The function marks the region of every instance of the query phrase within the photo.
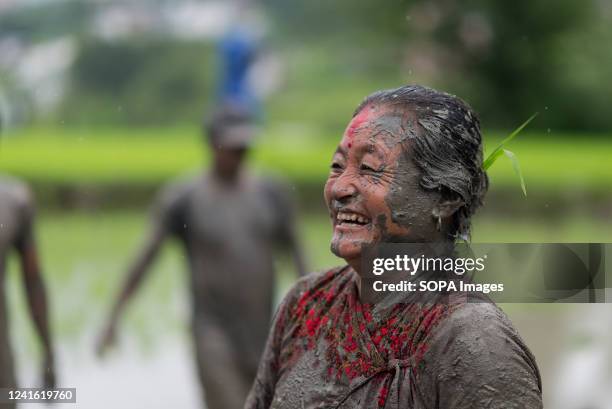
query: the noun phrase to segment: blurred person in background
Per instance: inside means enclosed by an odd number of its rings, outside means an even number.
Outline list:
[[[305,270],[301,251],[297,242],[294,213],[289,192],[283,185],[275,181],[255,176],[242,166],[254,138],[255,130],[250,116],[242,110],[227,106],[218,111],[207,125],[208,142],[213,154],[212,168],[204,174],[185,183],[173,184],[164,189],[155,203],[151,230],[135,262],[129,270],[126,282],[113,308],[108,322],[102,334],[99,346],[100,354],[114,342],[117,323],[128,301],[134,294],[166,238],[177,237],[184,246],[190,269],[190,286],[192,297],[192,327],[197,365],[207,407],[211,409],[230,409],[242,407],[256,373],[258,362],[266,340],[273,309],[274,281],[274,248],[278,243],[288,247],[292,253],[298,273],[303,276]]]
[[[5,291],[7,257],[11,250],[15,250],[19,257],[23,281],[26,291],[29,309],[37,331],[42,342],[43,353],[42,381],[45,388],[55,388],[55,370],[54,357],[49,326],[47,298],[44,284],[40,269],[37,248],[34,235],[34,206],[32,197],[28,188],[23,184],[11,178],[0,176],[0,388],[16,388],[16,383],[13,358],[10,346],[10,342],[7,303]],[[8,405],[0,407],[13,407]]]

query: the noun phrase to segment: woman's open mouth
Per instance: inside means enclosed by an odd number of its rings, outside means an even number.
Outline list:
[[[356,213],[343,211],[340,211],[336,216],[336,226],[351,227],[355,227],[364,226],[370,223],[370,219],[366,217]]]

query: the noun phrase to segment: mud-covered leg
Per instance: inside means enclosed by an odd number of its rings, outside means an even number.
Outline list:
[[[225,332],[213,324],[195,324],[194,333],[194,345],[196,354],[197,368],[207,409],[242,409],[251,385],[244,373],[243,365],[239,362],[238,354],[233,350],[233,346]]]

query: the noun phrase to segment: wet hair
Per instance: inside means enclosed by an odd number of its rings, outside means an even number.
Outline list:
[[[224,105],[215,111],[208,117],[203,120],[203,134],[207,137],[209,142],[214,145],[222,139],[226,131],[231,127],[253,124],[253,116],[246,110],[234,105]]]
[[[461,198],[463,204],[454,215],[454,221],[451,225],[450,233],[453,237],[468,240],[470,236],[471,217],[482,204],[488,185],[488,177],[482,166],[483,156],[482,139],[479,119],[469,105],[456,96],[418,85],[409,85],[395,89],[379,91],[368,96],[354,112],[354,117],[363,109],[371,104],[379,104],[391,108],[393,113],[399,114],[407,120],[414,120],[414,126],[401,126],[406,135],[400,135],[401,139],[405,139],[411,142],[412,159],[421,172],[420,186],[427,190],[438,190],[445,199]]]

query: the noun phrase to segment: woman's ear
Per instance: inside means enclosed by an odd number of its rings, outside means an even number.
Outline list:
[[[432,216],[436,219],[447,219],[454,215],[465,203],[459,196],[455,196],[451,198],[446,197],[442,197],[436,206],[435,205],[432,211]]]

